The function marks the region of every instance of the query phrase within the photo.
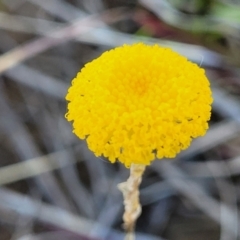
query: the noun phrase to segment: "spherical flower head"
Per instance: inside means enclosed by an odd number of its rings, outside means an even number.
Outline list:
[[[212,98],[209,82],[205,75],[204,70],[169,48],[161,47],[157,45],[152,46],[141,43],[130,45],[124,45],[103,53],[100,57],[85,65],[73,80],[66,97],[68,104],[68,110],[66,117],[68,121],[73,121],[73,131],[80,139],[86,139],[89,149],[93,151],[95,155],[107,157],[112,162],[118,160],[128,167],[133,163],[149,165],[153,159],[174,158],[178,152],[189,147],[192,139],[205,134],[208,127],[208,122],[210,118]]]

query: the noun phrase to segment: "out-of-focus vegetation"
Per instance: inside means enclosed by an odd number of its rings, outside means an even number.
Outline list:
[[[143,41],[150,44],[155,43],[170,47],[184,55],[204,68],[211,82],[214,97],[213,112],[209,131],[207,135],[194,141],[189,149],[181,153],[174,161],[156,161],[147,168],[141,188],[141,200],[143,207],[143,212],[136,226],[137,240],[157,239],[174,240],[235,240],[240,239],[239,221],[240,177],[240,97],[240,1],[229,0],[81,0],[0,0],[0,174],[0,240],[63,240],[123,239],[122,224],[122,197],[116,186],[127,178],[129,171],[119,164],[110,164],[106,159],[94,157],[85,144],[73,135],[70,124],[63,118],[67,108],[64,97],[71,80],[85,63],[100,55],[103,51],[122,44]]]

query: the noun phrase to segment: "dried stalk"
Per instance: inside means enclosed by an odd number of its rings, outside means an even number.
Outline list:
[[[130,175],[127,181],[119,184],[118,187],[119,189],[123,194],[125,211],[123,217],[124,225],[124,229],[125,229],[127,234],[126,235],[125,240],[134,240],[135,238],[134,230],[135,226],[136,219],[140,216],[141,212],[141,205],[139,202],[139,186],[141,182],[142,178],[142,175],[144,171],[146,166],[145,165],[137,164],[132,164],[130,170]]]

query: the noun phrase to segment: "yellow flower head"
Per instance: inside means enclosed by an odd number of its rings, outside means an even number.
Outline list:
[[[68,121],[73,121],[73,131],[80,139],[86,139],[89,149],[93,151],[96,156],[105,156],[112,162],[118,160],[128,167],[133,163],[147,165],[156,158],[173,158],[178,153],[189,146],[192,139],[204,135],[208,127],[208,121],[210,117],[212,99],[209,81],[205,75],[204,70],[177,53],[168,48],[164,48],[157,45],[151,46],[140,43],[130,45],[124,45],[103,53],[100,57],[85,65],[73,80],[66,97],[69,102],[66,117]]]

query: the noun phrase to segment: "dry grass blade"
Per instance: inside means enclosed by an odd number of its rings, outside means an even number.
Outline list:
[[[50,31],[64,25],[65,24],[54,23],[56,22],[41,19],[37,19],[23,16],[19,16],[7,14],[3,12],[0,12],[0,28],[3,29],[19,32],[33,33],[38,34],[45,34]]]
[[[26,128],[18,116],[10,107],[8,103],[5,94],[0,87],[0,110],[4,117],[1,118],[0,125],[1,129],[5,132],[11,142],[14,149],[22,160],[26,160],[27,159],[36,157],[41,155],[39,148],[35,143],[34,139],[30,133]],[[66,196],[63,193],[61,189],[54,176],[50,173],[45,173],[44,175],[40,176],[35,179],[37,184],[45,193],[48,197],[58,205],[66,209],[71,209],[72,207],[70,206]]]
[[[138,36],[120,32],[112,29],[110,29],[103,25],[105,27],[97,29],[96,27],[93,31],[88,31],[84,34],[82,34],[75,39],[74,40],[81,42],[113,47],[124,44],[130,44],[141,41],[152,44],[159,44],[163,46],[170,47],[174,49],[178,52],[184,55],[189,59],[198,63],[205,66],[222,67],[222,63],[221,56],[206,49],[202,47],[189,44],[179,43],[165,40],[161,40],[148,37],[140,37]],[[0,13],[0,17],[7,19],[9,21],[0,22],[0,28],[23,32],[44,35],[44,36],[48,34],[48,32],[54,32],[56,28],[62,28],[64,24],[40,19],[41,20],[27,17],[13,16],[7,15],[9,14]]]
[[[187,170],[190,174],[191,175],[197,177],[211,177],[212,174],[208,171],[208,168],[214,169],[214,176],[217,177],[223,177],[236,176],[240,174],[240,156],[235,157],[237,158],[228,159],[227,161],[211,160],[206,163],[198,162],[189,162],[184,165],[185,170]],[[226,172],[226,171],[226,166],[228,170],[228,172]]]
[[[183,152],[178,155],[182,158],[194,155],[200,152],[201,151],[205,151],[222,143],[237,136],[239,134],[240,130],[240,126],[238,122],[232,121],[226,121],[215,125],[211,127],[211,128],[204,137],[194,140],[190,148]]]
[[[239,104],[238,100],[228,94],[227,95],[227,91],[220,89],[215,86],[213,92],[213,96],[214,100],[213,105],[214,110],[218,112],[221,116],[232,119],[233,120],[240,123],[240,111]]]
[[[9,77],[16,82],[29,87],[37,91],[43,92],[43,93],[60,100],[63,100],[67,90],[68,86],[67,84],[53,77],[47,75],[42,72],[39,71],[22,64],[17,65],[14,69],[10,69],[4,74]]]
[[[0,185],[8,184],[17,181],[36,176],[46,172],[52,171],[56,169],[61,168],[73,163],[73,161],[69,162],[67,156],[67,150],[64,150],[57,152],[43,156],[38,157],[31,159],[25,161],[0,168]]]
[[[67,22],[70,21],[70,22],[75,19],[80,18],[87,17],[87,14],[80,9],[73,6],[67,2],[66,2],[62,0],[26,0],[31,3],[38,6],[51,14],[51,15],[56,16],[60,19],[67,21]]]
[[[240,231],[237,226],[239,225],[239,217],[237,201],[237,188],[234,182],[232,181],[228,181],[224,179],[220,178],[217,178],[217,176],[218,170],[213,167],[207,163],[206,164],[209,170],[212,174],[213,179],[215,180],[215,184],[219,194],[220,198],[220,215],[221,235],[220,239],[222,240],[227,239],[237,240],[238,238],[238,233],[240,233]],[[235,226],[235,232],[230,232],[226,222],[228,222],[229,220],[228,212],[226,212],[226,210],[225,206],[228,206],[232,208],[232,213],[230,221],[233,222]],[[230,177],[231,171],[226,163],[225,165],[222,169],[225,173],[226,176]]]
[[[170,184],[181,194],[188,198],[194,204],[206,214],[214,220],[219,223],[221,219],[220,216],[220,209],[224,212],[224,216],[228,219],[223,223],[226,230],[227,228],[229,233],[234,240],[237,233],[239,235],[239,231],[236,219],[236,215],[232,207],[222,203],[221,204],[216,200],[214,200],[211,196],[207,195],[202,187],[196,183],[191,180],[187,180],[188,176],[176,166],[167,161],[164,161],[159,164],[154,164],[156,169],[157,168],[159,172],[168,182]]]
[[[47,36],[30,42],[16,48],[2,55],[0,59],[0,73],[1,73],[25,60],[34,56],[50,48],[61,44],[70,40],[75,39],[79,35],[87,32],[97,27],[103,26],[104,24],[108,24],[116,22],[122,19],[126,19],[126,17],[130,14],[122,9],[115,9],[111,10],[107,10],[101,14],[92,15],[83,19],[77,20],[65,27],[55,31],[55,32],[51,33]]]
[[[219,16],[214,16],[214,14],[211,16],[206,16],[203,18],[202,16],[194,15],[187,14],[177,10],[176,8],[173,8],[169,1],[163,0],[140,0],[140,3],[158,15],[160,19],[163,19],[167,23],[173,26],[186,29],[187,30],[192,30],[194,25],[195,26],[194,30],[200,32],[217,32],[223,34],[234,35],[237,29],[239,32],[239,28],[238,24],[233,24],[229,21],[224,21],[223,18],[219,18]]]
[[[124,234],[117,231],[111,231],[106,227],[98,223],[73,214],[57,207],[38,201],[24,195],[2,188],[0,190],[0,206],[5,208],[6,210],[13,211],[24,216],[32,217],[33,219],[37,219],[42,222],[50,225],[62,230],[68,231],[77,235],[86,237],[90,236],[92,230],[96,227],[102,231],[95,233],[94,237],[97,239],[102,239],[102,237],[99,233],[109,232],[108,239],[112,239],[117,240],[123,239]],[[161,240],[161,238],[143,234],[137,234],[137,240]]]
[[[14,210],[19,214],[32,217],[44,222],[75,233],[80,234],[84,234],[88,235],[91,230],[92,226],[96,223],[77,216],[73,215],[62,209],[34,200],[29,197],[19,194],[13,192],[2,188],[0,191],[0,197],[1,201],[0,205],[5,206],[5,208]]]

